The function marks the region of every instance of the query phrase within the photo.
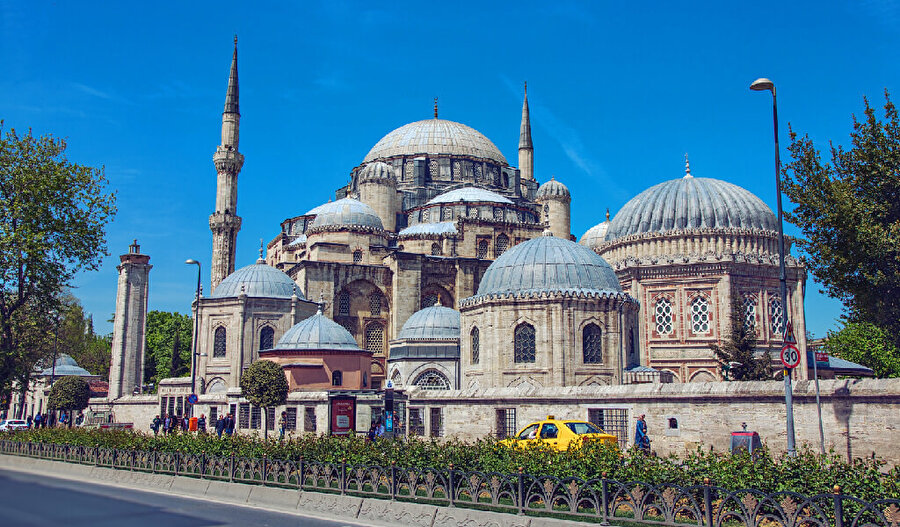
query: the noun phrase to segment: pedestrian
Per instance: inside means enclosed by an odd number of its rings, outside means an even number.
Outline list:
[[[650,439],[647,432],[647,425],[645,419],[645,414],[641,414],[638,418],[635,429],[635,445],[642,453],[649,455],[650,453]]]
[[[28,415],[26,420],[28,429],[29,428],[32,428],[33,421],[33,417],[30,415]]]
[[[42,415],[39,413],[34,416],[33,422],[34,424],[34,428],[37,429],[41,427],[42,419]]]
[[[385,432],[385,427],[382,421],[381,417],[379,417],[376,422],[376,428],[375,433],[376,437],[383,437]]]
[[[84,413],[80,412],[77,417],[74,424],[79,427],[81,426],[83,422],[85,417]]]
[[[167,435],[171,432],[172,420],[171,416],[169,414],[165,414],[163,421],[163,431],[165,435]]]
[[[225,425],[225,434],[230,438],[234,432],[235,426],[235,422],[233,414],[229,413],[226,418]]]
[[[377,428],[376,423],[373,422],[370,427],[369,431],[367,433],[366,437],[366,441],[369,442],[374,441],[374,440],[377,436]]]
[[[279,428],[279,440],[283,440],[285,435],[287,416],[287,411],[282,411],[278,422]]]
[[[201,415],[197,422],[197,428],[199,433],[201,433],[205,434],[206,432],[206,421],[205,414],[201,414]]]
[[[151,424],[151,428],[154,434],[154,436],[158,435],[158,434],[162,421],[159,415],[156,415],[154,419],[152,420]]]
[[[218,439],[219,437],[220,439],[225,429],[225,425],[226,417],[225,415],[220,415],[217,420],[215,424],[215,428]]]

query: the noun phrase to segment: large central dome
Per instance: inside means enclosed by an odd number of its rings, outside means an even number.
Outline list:
[[[507,167],[508,162],[496,146],[485,136],[473,128],[453,121],[438,119],[429,119],[408,124],[394,130],[379,140],[366,156],[363,163],[368,163],[375,160],[404,156],[429,155],[456,155],[488,159]]]

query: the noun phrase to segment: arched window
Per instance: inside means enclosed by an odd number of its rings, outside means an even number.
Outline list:
[[[384,328],[382,324],[378,323],[373,323],[366,326],[365,339],[366,350],[375,353],[383,353],[384,343]]]
[[[426,390],[450,390],[450,384],[447,378],[440,373],[432,370],[430,370],[423,373],[417,377],[413,384]]]
[[[369,296],[369,310],[371,316],[380,316],[382,308],[382,295],[376,292]]]
[[[398,386],[402,384],[402,378],[401,374],[399,370],[395,370],[393,374],[392,373],[391,381],[394,387]]]
[[[770,303],[770,308],[771,328],[773,336],[783,336],[785,325],[784,309],[780,297],[774,297]]]
[[[743,301],[743,305],[744,325],[747,330],[755,330],[756,326],[756,301],[750,296],[746,296]]]
[[[501,234],[496,240],[495,249],[495,255],[498,257],[506,251],[509,246],[509,238],[505,234]]]
[[[523,323],[516,327],[514,335],[514,363],[536,363],[536,354],[535,331],[534,327],[527,323]]]
[[[422,296],[421,302],[420,309],[423,309],[429,307],[435,306],[437,302],[439,297],[437,293],[427,293]]]
[[[441,216],[442,220],[447,221],[452,220],[453,213],[453,209],[451,206],[447,206],[442,208]]]
[[[478,364],[480,359],[479,355],[480,349],[480,333],[478,327],[473,327],[470,334],[471,346],[471,364]]]
[[[429,221],[429,210],[428,208],[421,210],[421,223],[425,223]]]
[[[483,240],[478,241],[477,245],[476,256],[479,259],[483,259],[487,257],[489,246],[488,240],[481,239]]]
[[[583,339],[582,343],[583,353],[583,364],[598,364],[603,362],[602,355],[602,331],[598,325],[591,323],[584,327],[583,332]]]
[[[697,296],[691,303],[691,321],[693,333],[708,333],[710,328],[709,319],[709,303],[705,296]]]
[[[350,296],[348,292],[342,291],[339,295],[338,305],[339,311],[338,310],[339,315],[350,315]]]
[[[332,386],[342,386],[342,372],[339,370],[335,370],[332,374]]]
[[[355,250],[353,253],[352,257],[353,259],[353,263],[361,263],[362,261],[363,254],[361,250]]]
[[[267,350],[272,348],[274,344],[274,329],[268,326],[261,328],[259,336],[260,346],[259,350]]]
[[[226,357],[226,344],[227,338],[226,329],[220,326],[215,330],[214,337],[214,344],[213,357],[217,358]]]
[[[673,329],[673,324],[672,305],[670,300],[666,298],[661,298],[656,301],[654,314],[656,330],[657,334],[662,335],[668,335],[672,333]]]
[[[432,243],[431,248],[431,255],[436,256],[441,255],[441,248],[439,244],[435,242],[436,243]]]

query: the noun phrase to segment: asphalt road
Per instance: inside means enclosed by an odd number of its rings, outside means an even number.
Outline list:
[[[262,509],[179,497],[167,494],[141,491],[12,471],[0,470],[0,527],[58,526],[74,527],[87,526],[94,527],[110,525],[136,527],[277,526],[332,527],[354,526],[359,524],[337,522],[267,511]]]

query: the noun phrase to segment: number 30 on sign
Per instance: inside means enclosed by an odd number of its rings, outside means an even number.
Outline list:
[[[800,365],[800,353],[798,348],[792,342],[784,345],[781,352],[781,361],[785,367],[791,369]]]

